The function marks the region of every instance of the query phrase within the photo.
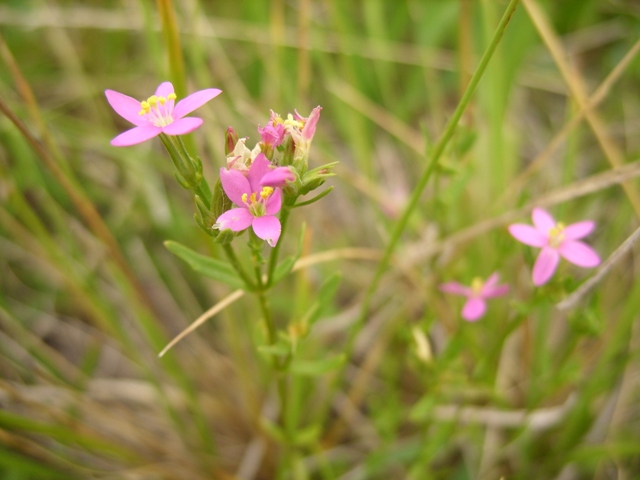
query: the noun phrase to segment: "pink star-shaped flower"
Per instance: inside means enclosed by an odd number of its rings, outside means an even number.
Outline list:
[[[110,143],[115,146],[130,146],[146,141],[162,133],[169,135],[182,135],[192,132],[201,126],[203,122],[201,118],[185,116],[206,103],[221,93],[221,90],[213,88],[196,92],[175,103],[176,97],[173,85],[169,82],[165,82],[159,85],[154,95],[141,102],[124,94],[111,90],[106,90],[105,94],[111,107],[122,117],[135,125],[135,127],[115,137]]]
[[[441,285],[440,290],[446,293],[461,295],[467,298],[462,311],[462,317],[468,321],[475,321],[481,318],[486,312],[486,299],[504,295],[509,291],[509,286],[505,284],[498,285],[499,277],[498,273],[493,273],[485,282],[480,278],[474,278],[470,287],[465,286],[457,282],[449,282]]]
[[[282,204],[282,194],[281,189],[262,185],[262,180],[271,170],[270,162],[261,152],[252,163],[246,176],[237,170],[221,168],[220,177],[223,189],[231,201],[238,207],[227,211],[218,217],[213,227],[221,230],[228,229],[236,232],[244,230],[250,226],[258,237],[266,241],[272,247],[277,244],[281,231],[281,225],[279,220],[275,215],[280,211]]]
[[[597,253],[589,246],[578,240],[586,236],[594,230],[595,222],[587,220],[566,226],[562,223],[556,222],[550,214],[541,208],[534,208],[532,214],[533,226],[522,224],[512,224],[508,228],[512,236],[524,244],[542,249],[534,265],[532,276],[534,285],[539,286],[544,284],[551,278],[557,267],[561,256],[573,264],[587,268],[595,267],[600,264],[600,259]]]

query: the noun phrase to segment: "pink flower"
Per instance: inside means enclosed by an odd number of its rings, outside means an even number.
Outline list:
[[[258,237],[266,241],[272,247],[277,244],[281,231],[281,225],[279,220],[275,215],[280,211],[282,203],[282,193],[280,189],[261,185],[262,178],[270,172],[270,163],[264,154],[259,154],[251,165],[246,176],[237,170],[221,168],[220,175],[222,186],[229,199],[238,207],[227,211],[218,217],[213,227],[221,230],[228,229],[237,232],[244,230],[250,226]]]
[[[271,113],[271,117],[269,123],[264,127],[258,127],[258,131],[261,136],[262,143],[269,147],[276,147],[281,144],[285,137],[285,128],[281,118],[272,110]]]
[[[486,299],[504,295],[508,292],[509,287],[506,284],[498,285],[499,275],[495,272],[485,281],[478,277],[474,278],[470,287],[468,287],[456,282],[449,282],[441,285],[440,290],[447,293],[462,295],[468,298],[463,307],[462,316],[466,321],[475,321],[481,318],[486,312]]]
[[[315,134],[317,123],[319,119],[322,107],[318,106],[312,110],[312,111],[308,118],[302,117],[296,110],[294,116],[289,115],[289,118],[284,122],[285,126],[291,135],[297,147],[302,150],[305,154],[308,154],[312,140]]]
[[[110,143],[115,146],[128,146],[140,143],[157,136],[161,133],[168,135],[182,135],[192,132],[202,125],[203,120],[195,117],[184,117],[220,94],[221,90],[213,88],[199,91],[188,96],[175,104],[176,97],[173,86],[170,82],[165,82],[159,85],[154,95],[141,102],[121,93],[111,90],[106,90],[105,94],[111,107],[122,117],[135,125],[135,127],[115,137]]]
[[[509,233],[519,241],[527,245],[542,248],[534,266],[532,276],[534,285],[539,286],[547,282],[555,272],[561,256],[573,264],[587,268],[594,267],[600,264],[600,259],[597,253],[590,247],[584,243],[576,240],[583,238],[593,231],[596,224],[592,221],[583,221],[566,226],[562,223],[556,222],[550,214],[541,208],[534,208],[532,214],[533,226],[522,224],[513,224],[509,226]]]

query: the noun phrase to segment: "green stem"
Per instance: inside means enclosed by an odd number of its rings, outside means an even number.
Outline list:
[[[233,267],[245,283],[250,291],[256,291],[256,286],[251,280],[242,267],[242,266],[238,260],[232,247],[230,244],[224,244],[223,249],[227,258]]]
[[[411,215],[415,209],[426,186],[444,151],[455,132],[459,121],[468,105],[474,92],[480,81],[492,57],[517,6],[519,0],[511,0],[483,56],[443,134],[430,156],[425,170],[419,180],[393,232],[364,297],[358,322],[352,327],[346,353],[350,354],[355,336],[368,316],[371,300],[378,286],[383,273],[387,270],[390,259]]]
[[[265,289],[269,289],[273,284],[273,280],[275,268],[276,268],[280,249],[282,242],[280,239],[271,252],[269,260],[268,268],[267,273],[267,280],[265,285]],[[280,238],[282,239],[284,231],[285,231],[290,212],[290,208],[283,206],[280,216],[281,230],[281,234]]]

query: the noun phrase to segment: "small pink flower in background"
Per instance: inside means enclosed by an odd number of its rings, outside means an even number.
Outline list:
[[[462,311],[462,317],[468,321],[475,321],[481,318],[486,312],[486,299],[504,295],[508,292],[509,287],[506,284],[498,285],[499,275],[494,273],[485,281],[478,277],[473,279],[471,286],[468,287],[456,282],[449,282],[441,285],[440,290],[446,293],[461,295],[467,298]]]
[[[110,143],[115,146],[128,146],[137,144],[155,137],[161,133],[168,135],[183,135],[191,132],[202,126],[203,120],[196,117],[184,117],[221,93],[221,90],[213,88],[196,92],[175,103],[176,97],[173,85],[169,82],[165,82],[159,85],[154,95],[141,102],[124,94],[111,90],[106,90],[105,94],[111,107],[122,117],[135,125],[135,127],[115,137]]]
[[[220,174],[222,186],[229,199],[238,207],[227,211],[218,217],[213,227],[221,230],[228,229],[237,232],[244,230],[250,226],[258,237],[266,241],[272,247],[277,244],[281,231],[281,225],[279,220],[275,215],[280,211],[282,203],[282,193],[280,189],[261,185],[261,181],[271,170],[270,163],[264,154],[259,154],[252,163],[245,177],[239,170],[222,168]]]
[[[556,222],[550,214],[541,208],[534,208],[532,214],[533,226],[522,224],[513,224],[509,226],[509,231],[514,238],[523,243],[530,246],[542,248],[540,253],[535,262],[532,275],[534,285],[539,286],[544,284],[551,278],[557,267],[561,256],[573,264],[587,268],[595,267],[600,264],[600,259],[597,253],[589,246],[578,240],[586,236],[593,231],[596,224],[592,221],[584,221],[565,226],[562,222]]]

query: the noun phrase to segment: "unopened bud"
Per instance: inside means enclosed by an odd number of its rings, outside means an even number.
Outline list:
[[[234,131],[233,127],[229,126],[226,132],[225,137],[225,155],[229,155],[230,153],[234,151],[235,146],[239,139],[238,134]]]

